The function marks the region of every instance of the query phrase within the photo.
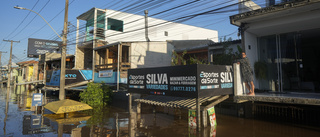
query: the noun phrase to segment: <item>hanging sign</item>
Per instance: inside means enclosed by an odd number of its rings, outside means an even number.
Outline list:
[[[99,77],[112,77],[113,73],[113,70],[101,70],[103,71],[99,71]]]
[[[32,106],[42,106],[42,102],[43,94],[41,93],[34,93],[33,95],[32,102]]]

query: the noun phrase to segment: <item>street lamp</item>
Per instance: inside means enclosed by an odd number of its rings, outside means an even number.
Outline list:
[[[65,5],[65,11],[64,24],[63,37],[61,38],[61,37],[51,26],[40,14],[32,10],[26,8],[15,6],[14,8],[23,10],[27,10],[35,13],[40,16],[57,35],[63,42],[61,49],[61,61],[60,78],[59,96],[60,101],[65,99],[65,75],[66,57],[66,53],[67,35],[68,17],[68,8],[69,0],[66,0]]]
[[[14,6],[15,9],[26,10],[33,12],[40,16],[47,24],[56,34],[62,41],[63,39],[61,37],[51,26],[40,14],[30,9],[29,9],[22,7]]]

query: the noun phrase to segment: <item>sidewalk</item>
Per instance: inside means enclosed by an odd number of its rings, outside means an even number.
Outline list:
[[[312,105],[320,105],[320,93],[311,93],[293,92],[287,92],[283,93],[275,92],[265,92],[261,93],[257,92],[256,94],[255,92],[255,96],[244,95],[234,96],[234,100],[239,103],[247,101],[255,101],[264,102],[283,103],[293,104]]]

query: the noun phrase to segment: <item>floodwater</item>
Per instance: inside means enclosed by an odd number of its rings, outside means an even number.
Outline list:
[[[40,107],[36,109],[32,105],[32,95],[33,91],[9,90],[9,95],[6,89],[0,90],[0,137],[22,137],[27,136],[38,137],[195,137],[199,136],[204,137],[299,137],[303,136],[310,137],[320,137],[320,128],[294,124],[290,123],[279,123],[262,120],[248,119],[216,114],[217,126],[203,129],[199,132],[194,128],[188,126],[187,113],[183,111],[178,114],[169,109],[161,108],[155,109],[151,106],[143,106],[141,116],[134,113],[130,116],[127,110],[128,106],[120,107],[128,103],[119,103],[99,110],[95,110],[91,113],[86,112],[69,114],[69,118],[59,118],[47,110],[42,111]],[[49,101],[53,101],[58,98],[48,97]],[[10,97],[7,99],[7,94]]]

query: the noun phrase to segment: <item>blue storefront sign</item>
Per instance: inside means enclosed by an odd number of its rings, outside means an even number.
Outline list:
[[[65,75],[65,84],[67,85],[76,83],[84,81],[92,80],[92,70],[66,70]],[[46,84],[46,86],[60,86],[60,70],[55,70],[51,71],[47,71]]]

